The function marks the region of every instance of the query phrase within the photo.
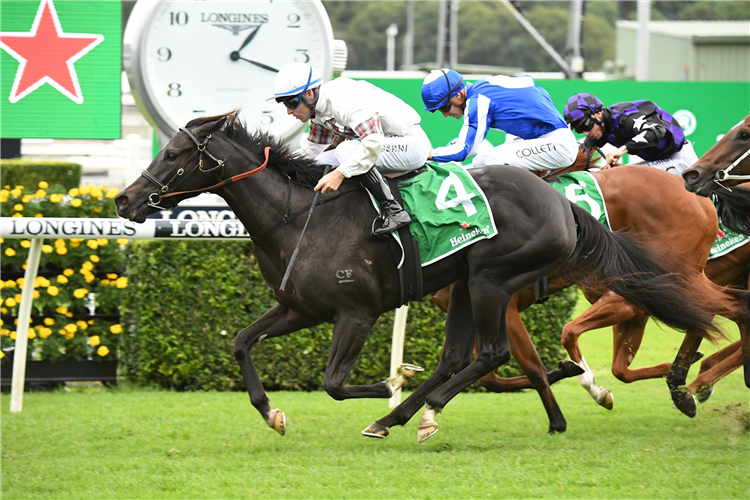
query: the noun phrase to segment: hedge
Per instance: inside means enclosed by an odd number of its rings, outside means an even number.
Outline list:
[[[234,336],[276,303],[258,269],[250,242],[174,241],[167,242],[145,241],[130,246],[127,267],[130,282],[126,300],[128,332],[123,339],[121,365],[124,375],[133,381],[180,390],[244,390],[245,386],[233,354]],[[260,342],[253,348],[253,361],[266,390],[321,390],[331,338],[332,325],[327,324],[278,338]],[[410,305],[403,361],[423,365],[427,370],[417,382],[421,381],[437,366],[444,338],[444,314],[428,298]],[[551,369],[565,356],[559,338],[562,326],[570,319],[576,296],[572,288],[541,305],[535,305],[522,315],[543,360]],[[385,379],[389,372],[392,329],[394,312],[389,312],[378,319],[358,361],[347,380],[347,384],[370,384]],[[514,361],[502,369],[503,375],[517,375],[520,371]]]
[[[60,186],[66,191],[79,187],[81,183],[81,174],[82,166],[76,163],[41,160],[15,159],[2,159],[0,163],[0,168],[2,172],[2,184],[8,186],[36,186],[41,182],[45,182],[50,186]]]
[[[111,360],[116,359],[122,328],[119,319],[119,310],[128,281],[122,274],[124,266],[124,249],[129,240],[44,239],[39,270],[35,285],[28,349],[30,359],[55,361],[60,358]],[[21,185],[12,186],[7,183],[0,192],[1,212],[3,217],[78,217],[95,218],[116,216],[113,199],[117,192],[115,188],[107,190],[105,186],[84,186],[67,190],[58,185],[50,187],[46,180],[33,185],[26,178]],[[2,256],[2,274],[0,300],[2,323],[0,330],[2,364],[10,362],[14,350],[19,309],[24,281],[24,270],[31,241],[27,239],[8,239],[0,240]],[[92,296],[95,313],[90,312]]]

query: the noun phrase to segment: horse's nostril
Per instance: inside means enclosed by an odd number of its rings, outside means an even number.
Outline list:
[[[695,180],[699,176],[697,171],[693,170],[688,172],[685,175],[687,178],[691,180]]]
[[[119,206],[123,207],[127,205],[129,201],[126,195],[122,195],[118,197],[117,202]]]

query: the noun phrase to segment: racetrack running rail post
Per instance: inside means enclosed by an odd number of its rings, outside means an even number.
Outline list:
[[[37,276],[43,238],[32,238],[24,278],[24,283],[19,311],[17,333],[14,354],[10,412],[22,412],[24,388],[29,324],[35,281]]]

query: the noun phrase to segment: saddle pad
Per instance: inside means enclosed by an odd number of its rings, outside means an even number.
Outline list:
[[[550,180],[550,185],[572,202],[584,209],[588,212],[609,229],[611,229],[605,202],[597,181],[589,172],[582,171],[563,174]]]
[[[725,255],[742,246],[750,241],[750,237],[746,235],[735,232],[729,229],[719,219],[719,230],[717,234],[717,237],[710,251],[709,260]],[[713,200],[715,207],[717,204],[717,200],[714,196]]]
[[[433,263],[479,240],[492,238],[497,232],[489,205],[483,192],[462,166],[454,163],[437,164],[431,163],[425,166],[426,172],[398,183],[399,189],[406,209],[414,221],[408,226],[411,234],[419,243],[421,262],[423,267]]]

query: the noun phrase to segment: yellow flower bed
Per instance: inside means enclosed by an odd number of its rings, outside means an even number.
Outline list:
[[[63,357],[73,357],[79,359],[112,359],[116,354],[123,331],[122,325],[117,319],[123,295],[128,285],[127,277],[121,276],[124,265],[123,247],[129,243],[127,239],[112,241],[105,239],[67,239],[57,238],[43,240],[39,275],[34,282],[32,316],[28,334],[30,356],[34,359],[55,359]],[[116,217],[113,199],[119,190],[102,186],[84,186],[67,190],[44,181],[35,186],[4,186],[0,192],[2,217],[30,217],[107,218]],[[3,327],[0,331],[2,362],[8,362],[17,334],[17,321],[24,283],[23,275],[31,239],[6,239],[0,242],[4,276],[0,283],[0,307]],[[96,309],[95,317],[90,315],[89,308],[93,305]]]

